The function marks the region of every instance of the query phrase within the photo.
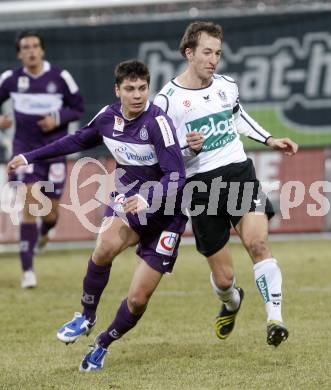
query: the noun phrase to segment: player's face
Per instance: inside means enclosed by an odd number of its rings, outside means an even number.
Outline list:
[[[20,49],[17,56],[22,62],[23,65],[29,70],[38,69],[42,66],[44,54],[44,50],[42,49],[40,41],[38,37],[26,37],[20,40]]]
[[[211,79],[213,75],[220,60],[221,52],[221,41],[216,38],[211,36],[204,32],[202,32],[199,38],[197,47],[193,50],[191,49],[187,49],[187,57],[189,62],[189,66],[200,80],[205,80]]]
[[[149,87],[147,81],[142,79],[138,78],[134,80],[130,79],[124,79],[120,85],[116,85],[115,88],[116,96],[120,98],[122,106],[122,110],[124,114],[127,118],[133,118],[137,116],[144,110],[149,94]]]

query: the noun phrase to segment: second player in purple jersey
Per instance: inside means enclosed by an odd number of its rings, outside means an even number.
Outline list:
[[[57,338],[64,343],[73,343],[82,335],[89,334],[96,322],[96,311],[102,293],[108,282],[113,259],[126,248],[137,244],[138,264],[134,272],[128,295],[122,302],[114,319],[106,331],[99,334],[92,349],[81,362],[80,371],[94,371],[102,368],[108,346],[133,328],[146,310],[149,300],[165,272],[171,272],[177,257],[177,251],[187,220],[180,210],[179,204],[185,181],[184,165],[180,148],[172,122],[160,108],[148,102],[150,76],[145,64],[135,60],[120,63],[115,71],[115,91],[121,102],[103,108],[89,124],[72,135],[67,136],[45,147],[15,157],[8,165],[9,171],[29,163],[59,156],[91,148],[104,142],[117,163],[115,181],[118,193],[111,202],[100,230],[94,251],[89,261],[86,275],[83,282],[82,313],[76,313],[73,319],[58,329]],[[172,203],[173,212],[165,213],[169,198]],[[157,189],[149,190],[151,182],[156,184]],[[154,208],[156,199],[159,206]],[[141,191],[145,186],[148,191]],[[144,214],[146,219],[139,218]]]
[[[18,36],[16,42],[17,57],[22,63],[22,67],[14,70],[8,70],[0,75],[0,104],[11,98],[15,123],[15,132],[13,142],[13,154],[17,155],[51,143],[67,134],[69,122],[79,119],[83,113],[83,101],[77,85],[69,72],[52,65],[44,59],[45,47],[43,38],[37,31],[23,31]],[[20,252],[23,274],[21,285],[24,288],[35,287],[37,283],[33,265],[33,258],[37,241],[39,249],[47,243],[49,230],[54,227],[58,219],[58,211],[59,199],[63,191],[66,174],[65,158],[61,156],[47,161],[31,164],[12,173],[9,179],[17,185],[23,182],[26,186],[27,194],[24,202],[23,217],[20,226]],[[42,217],[40,230],[37,226],[36,216],[30,213],[30,205],[36,202],[32,194],[32,186],[40,181],[49,182],[50,186],[46,192],[44,186],[39,189],[50,198],[52,206],[49,214]],[[0,129],[6,129],[12,126],[13,120],[11,114],[0,115]]]
[[[84,111],[82,98],[77,85],[69,72],[51,64],[47,61],[41,59],[39,73],[35,74],[31,73],[28,67],[24,65],[18,69],[5,71],[0,77],[0,105],[8,99],[12,99],[15,122],[15,134],[13,142],[13,153],[14,155],[32,150],[47,144],[66,135],[68,130],[68,124],[72,121],[80,119]],[[51,126],[41,122],[43,119],[49,116],[54,119],[54,128],[50,129]],[[30,50],[29,58],[38,57],[33,52],[33,46]],[[39,38],[34,35],[37,43]]]

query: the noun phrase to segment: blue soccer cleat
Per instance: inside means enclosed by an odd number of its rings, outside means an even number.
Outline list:
[[[91,346],[91,351],[85,356],[80,365],[79,370],[85,372],[90,372],[99,370],[103,368],[104,362],[105,357],[107,353],[108,352],[106,348],[101,347],[98,343],[98,339],[97,337],[93,346]]]
[[[88,336],[91,332],[93,328],[96,323],[96,318],[93,323],[88,320],[85,315],[83,315],[80,313],[76,312],[73,319],[69,322],[65,324],[58,330],[57,334],[57,338],[61,341],[67,344],[75,342],[80,336],[84,335]]]

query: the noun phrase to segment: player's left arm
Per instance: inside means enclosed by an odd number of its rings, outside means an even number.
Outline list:
[[[292,156],[292,155],[296,154],[298,150],[298,146],[295,142],[288,138],[275,138],[271,136],[266,140],[266,142],[265,143],[274,150],[277,150],[282,152],[286,155]]]
[[[251,139],[264,144],[270,147],[274,150],[282,151],[284,154],[292,156],[297,152],[298,146],[295,142],[288,138],[275,138],[267,131],[262,127],[252,118],[247,114],[241,106],[238,107],[238,112],[235,116],[235,121],[238,132],[245,135]]]
[[[14,171],[20,166],[60,156],[64,156],[92,148],[101,144],[103,141],[102,135],[99,131],[99,125],[98,118],[94,118],[88,125],[78,130],[73,134],[65,136],[51,143],[39,148],[13,157],[13,159],[7,164],[7,170],[9,173]]]
[[[298,146],[295,142],[288,138],[283,138],[279,139],[275,138],[266,130],[255,121],[242,107],[239,102],[239,93],[236,85],[236,99],[235,103],[233,107],[233,112],[235,124],[238,132],[257,142],[262,143],[270,147],[275,150],[283,151],[287,155],[293,155],[298,151]]]

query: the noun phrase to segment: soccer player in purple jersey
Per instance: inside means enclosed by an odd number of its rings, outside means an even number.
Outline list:
[[[137,244],[138,263],[133,276],[127,297],[121,303],[114,319],[107,329],[98,335],[92,349],[85,357],[80,366],[81,371],[94,371],[102,368],[108,346],[135,326],[146,310],[149,300],[164,274],[171,272],[175,263],[181,235],[185,228],[187,217],[182,214],[180,206],[182,192],[185,182],[185,171],[180,148],[172,122],[168,116],[158,107],[148,102],[150,76],[147,67],[139,61],[131,60],[119,64],[115,71],[115,92],[120,101],[102,109],[87,126],[79,130],[73,135],[69,135],[48,146],[15,157],[8,165],[9,171],[30,163],[91,148],[104,142],[107,147],[116,160],[115,182],[119,193],[114,195],[101,227],[95,248],[89,261],[83,284],[83,292],[81,302],[83,309],[82,313],[76,313],[73,320],[63,325],[58,331],[57,338],[66,344],[75,342],[78,337],[89,334],[96,322],[96,310],[102,293],[108,282],[113,259],[126,248]],[[160,187],[149,190],[148,182],[158,183]],[[169,213],[167,209],[169,199],[173,201],[173,212]],[[159,202],[159,206],[152,210],[155,200]],[[141,218],[143,212],[146,218]],[[140,191],[145,187],[146,191]]]
[[[25,31],[18,34],[16,42],[17,59],[21,60],[23,66],[15,70],[9,70],[3,73],[0,78],[0,105],[8,99],[12,98],[16,130],[13,142],[13,155],[27,152],[47,144],[66,135],[69,123],[79,119],[83,113],[83,102],[78,87],[68,71],[59,69],[44,60],[45,50],[43,37],[37,32],[31,31]],[[27,190],[20,229],[20,254],[23,273],[21,284],[22,288],[36,287],[37,282],[33,267],[33,258],[36,242],[41,247],[47,243],[49,230],[54,227],[57,221],[59,200],[63,190],[66,173],[66,167],[65,158],[61,156],[46,161],[30,164],[17,170],[10,175],[10,180],[25,183]],[[36,223],[36,216],[31,214],[29,205],[37,203],[32,194],[32,186],[40,181],[50,182],[50,186],[39,188],[43,193],[48,196],[51,201],[51,210],[49,214],[42,217],[42,223],[39,232]],[[10,115],[0,115],[0,129],[6,129],[11,127],[13,121]]]

